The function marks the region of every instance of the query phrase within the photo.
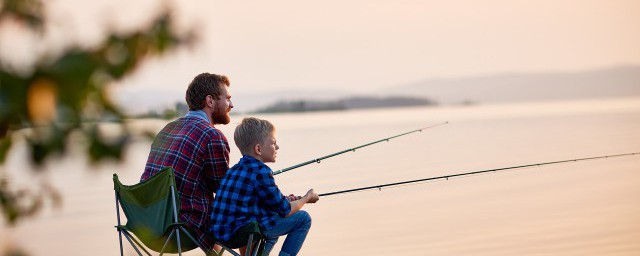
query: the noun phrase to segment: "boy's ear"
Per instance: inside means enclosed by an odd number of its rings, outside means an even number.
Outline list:
[[[261,146],[260,144],[256,144],[254,147],[254,151],[256,155],[261,156]]]

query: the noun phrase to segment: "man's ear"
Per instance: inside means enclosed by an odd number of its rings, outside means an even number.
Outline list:
[[[212,108],[213,108],[214,104],[215,106],[215,101],[213,96],[211,95],[207,95],[205,101],[206,101],[206,105]]]

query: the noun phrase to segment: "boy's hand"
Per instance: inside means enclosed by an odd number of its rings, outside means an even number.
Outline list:
[[[291,195],[287,196],[287,198],[290,202],[298,200],[302,198],[301,196],[296,196],[293,194],[289,194]]]
[[[307,200],[307,203],[314,203],[318,201],[319,199],[319,197],[317,193],[312,189],[311,189],[306,193],[305,197],[309,200]]]

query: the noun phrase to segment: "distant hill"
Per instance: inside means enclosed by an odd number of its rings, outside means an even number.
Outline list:
[[[395,93],[408,95],[428,97],[441,103],[450,104],[474,102],[479,103],[517,101],[537,101],[592,98],[613,97],[636,96],[640,95],[640,66],[630,66],[590,71],[570,73],[517,73],[454,79],[432,79],[401,86],[390,87]]]
[[[319,110],[361,108],[367,105],[387,107],[394,106],[403,106],[399,103],[384,102],[383,97],[397,96],[401,98],[407,95],[420,99],[429,99],[429,104],[463,104],[480,103],[580,99],[612,97],[640,96],[640,66],[628,66],[579,72],[566,72],[512,73],[460,78],[430,79],[403,85],[390,86],[376,91],[350,91],[347,86],[341,90],[320,90],[302,87],[276,90],[233,93],[234,113],[258,111],[281,111],[268,108],[282,108],[288,111],[315,111]],[[142,114],[151,111],[162,113],[162,109],[174,109],[176,102],[184,102],[184,87],[175,87],[153,90],[132,86],[120,88],[117,92],[116,98],[131,114]],[[353,95],[367,95],[367,97],[357,97]],[[371,95],[380,97],[376,101]],[[345,101],[335,99],[350,99]]]
[[[290,112],[304,112],[317,111],[340,110],[355,109],[370,108],[391,107],[414,106],[435,105],[435,102],[427,99],[411,97],[386,97],[382,98],[372,97],[351,97],[338,100],[327,101],[315,100],[283,100],[259,109],[253,113],[267,113]]]

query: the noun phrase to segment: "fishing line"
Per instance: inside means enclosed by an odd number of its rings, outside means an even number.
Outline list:
[[[351,189],[319,194],[319,196],[326,196],[370,190],[376,189],[380,190],[385,187],[392,187],[410,184],[429,181],[440,180],[444,179],[447,180],[451,178],[472,175],[494,172],[525,168],[531,167],[535,167],[571,162],[575,162],[607,158],[630,156],[640,155],[640,152],[636,152],[632,153],[621,154],[601,156],[564,160],[531,164],[507,167],[477,171],[456,174],[434,177],[391,183],[371,186]]]
[[[314,163],[320,163],[322,160],[350,152],[354,152],[358,149],[373,145],[382,142],[387,142],[392,139],[403,136],[413,133],[417,132],[421,132],[424,130],[447,124],[449,123],[447,122],[437,124],[433,125],[411,131],[400,134],[382,139],[352,148],[347,149],[331,154],[318,158],[314,159],[289,167],[279,170],[273,172],[273,175],[277,175],[294,169],[308,165]]]

